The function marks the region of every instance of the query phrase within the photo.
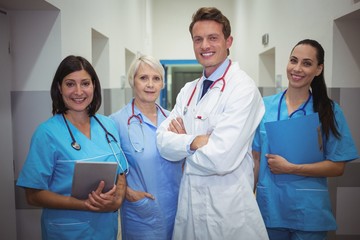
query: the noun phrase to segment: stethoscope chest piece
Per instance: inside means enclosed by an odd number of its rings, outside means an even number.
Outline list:
[[[72,148],[74,148],[74,149],[79,151],[81,148],[81,146],[75,141],[74,140],[71,144]]]
[[[95,115],[91,116],[96,120],[104,131],[105,133],[106,139],[116,160],[118,164],[118,165],[121,169],[121,170],[127,174],[129,170],[128,167],[128,163],[126,157],[123,152],[118,142],[114,136],[110,132],[109,133],[105,127]],[[77,151],[81,150],[81,148],[80,144],[77,143],[73,134],[70,128],[64,115],[63,113],[62,116],[72,140],[71,145],[72,148]],[[113,141],[119,148],[120,152],[123,156],[125,160],[126,166],[125,170],[121,165],[119,160],[111,144],[111,139],[110,141],[109,135],[113,140]]]

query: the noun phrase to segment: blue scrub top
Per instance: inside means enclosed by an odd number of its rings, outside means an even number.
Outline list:
[[[168,161],[160,156],[156,143],[156,132],[157,128],[166,118],[158,108],[157,114],[157,127],[144,115],[139,110],[135,105],[134,110],[134,114],[140,117],[143,122],[142,126],[144,134],[138,134],[134,142],[143,142],[144,152],[136,152],[129,139],[128,128],[128,120],[132,113],[132,99],[125,107],[110,116],[116,123],[119,131],[121,142],[121,146],[129,162],[130,170],[127,176],[127,185],[134,190],[147,192],[155,196],[155,201],[147,198],[134,202],[124,201],[121,211],[123,239],[171,239],[177,206],[179,188],[182,175],[182,165],[183,161],[175,162]],[[169,111],[163,109],[167,117]],[[138,121],[135,117],[131,121]]]
[[[267,163],[266,153],[269,153],[269,146],[266,131],[264,125],[265,122],[277,121],[277,117],[280,98],[283,92],[272,96],[264,97],[265,108],[266,108],[265,114],[255,134],[253,145],[253,150],[261,152],[259,175],[256,196],[265,224],[267,228],[287,228],[305,231],[327,231],[336,229],[336,223],[332,212],[327,184],[327,178],[321,177],[308,177],[298,176],[284,182],[282,178],[277,178],[276,174],[271,173]],[[331,132],[327,141],[323,133],[324,149],[324,158],[333,161],[350,161],[358,158],[359,156],[341,108],[337,103],[334,103],[334,112],[338,129],[342,137],[338,140]],[[288,119],[288,113],[285,98],[283,98],[280,111],[280,120]],[[305,108],[306,114],[314,113],[312,97]],[[303,117],[301,111],[292,117]]]
[[[76,140],[81,146],[81,150],[77,151],[71,147],[72,139],[61,114],[57,114],[38,126],[32,137],[28,155],[17,181],[17,186],[29,188],[46,190],[67,196],[71,196],[72,178],[76,161],[113,162],[117,162],[111,149],[105,137],[105,132],[94,118],[91,118],[91,140],[83,134],[73,125],[68,121],[69,126]],[[42,226],[42,239],[116,239],[118,226],[117,212],[105,213],[100,213],[88,211],[67,210],[55,209],[43,209],[41,222]],[[119,142],[118,134],[113,121],[107,117],[97,114],[96,116],[109,132],[111,132]],[[124,171],[126,168],[125,160],[119,148],[114,147],[114,150]],[[121,174],[121,168],[118,168]]]

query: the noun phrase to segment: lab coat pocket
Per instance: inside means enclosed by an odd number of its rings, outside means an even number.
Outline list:
[[[217,125],[221,116],[220,114],[212,115],[214,114],[210,115],[209,119],[208,124],[207,134],[211,134],[211,133]]]
[[[215,186],[211,186],[208,188],[209,194],[207,195],[206,208],[206,216],[211,229],[217,228],[219,223],[226,229],[234,229],[244,224],[245,216],[245,212],[249,210],[247,201],[246,200],[248,197],[241,184],[234,184],[226,186],[223,185]]]
[[[220,105],[219,98],[209,98],[207,95],[206,102],[202,103],[197,106],[197,111],[194,112],[195,124],[196,133],[201,134],[211,134],[211,133],[217,125],[221,117],[221,113],[223,112],[223,106]]]

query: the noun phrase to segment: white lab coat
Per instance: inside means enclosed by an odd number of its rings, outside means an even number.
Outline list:
[[[200,92],[203,79],[190,82],[184,86],[177,97],[176,104],[170,115],[159,127],[157,133],[157,142],[160,153],[163,157],[171,161],[176,161],[186,158],[186,163],[180,188],[178,208],[175,224],[173,239],[177,240],[214,239],[236,240],[243,239],[259,240],[268,239],[266,230],[254,196],[253,189],[254,180],[253,171],[254,164],[251,153],[251,146],[255,131],[264,113],[264,105],[260,94],[253,80],[244,72],[240,69],[238,63],[233,63],[225,77],[226,85],[218,103],[217,101],[222,84],[221,80],[197,103],[198,96]],[[211,133],[208,144],[189,154],[188,146],[196,135]],[[170,120],[182,116],[187,134],[176,134],[167,130]],[[183,111],[197,83],[197,87],[192,100],[185,115]],[[201,116],[200,120],[197,116]]]

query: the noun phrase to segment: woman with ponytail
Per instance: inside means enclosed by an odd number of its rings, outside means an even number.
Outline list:
[[[336,230],[336,222],[331,207],[327,183],[327,177],[334,177],[343,175],[346,162],[359,158],[359,156],[343,113],[339,105],[328,97],[324,76],[324,49],[316,40],[306,39],[296,44],[292,50],[287,66],[288,88],[284,91],[275,95],[264,98],[266,112],[257,130],[253,144],[253,155],[255,163],[255,176],[259,176],[256,186],[256,196],[270,239],[283,240],[305,239],[310,240],[326,239],[327,231]],[[321,129],[323,152],[323,161],[304,160],[308,163],[294,163],[280,155],[270,154],[268,136],[265,127],[266,122],[280,121],[291,118],[302,117],[314,113],[318,113]],[[284,173],[289,178],[283,178]],[[307,152],[307,148],[301,151]]]

